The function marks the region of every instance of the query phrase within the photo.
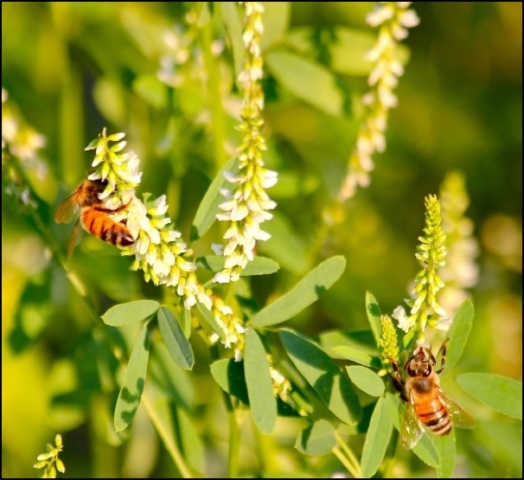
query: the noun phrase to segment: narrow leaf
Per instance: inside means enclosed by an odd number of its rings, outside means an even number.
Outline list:
[[[338,116],[342,113],[343,99],[341,91],[337,86],[336,80],[331,71],[319,64],[291,52],[282,50],[272,51],[266,55],[266,62],[268,69],[280,83],[297,97],[321,110],[331,115]]]
[[[221,327],[218,324],[212,314],[207,308],[206,306],[199,302],[196,303],[197,307],[205,321],[215,333],[217,333],[222,340],[226,339],[225,338],[225,333]]]
[[[331,349],[333,353],[337,354],[337,356],[350,360],[364,366],[376,369],[382,368],[382,364],[378,356],[371,355],[365,351],[362,351],[356,348],[347,346],[340,346],[338,347],[334,347]]]
[[[439,464],[439,456],[426,431],[422,437],[412,450],[414,454],[418,456],[422,461],[432,468],[436,468]],[[390,417],[396,430],[400,432],[405,412],[405,403],[401,401],[399,397],[388,392],[386,393],[386,397],[389,408]]]
[[[335,431],[332,424],[326,420],[322,419],[304,428],[299,434],[295,446],[301,453],[311,455],[322,455],[330,452],[334,447],[336,443],[335,434],[334,436]]]
[[[238,173],[238,159],[234,157],[224,164],[224,165],[210,185],[200,204],[194,219],[191,231],[190,238],[192,242],[196,241],[206,233],[212,225],[216,219],[216,214],[219,213],[219,205],[225,201],[224,196],[220,193],[220,189],[231,185],[224,177],[224,172],[228,171],[234,174]]]
[[[164,342],[154,342],[152,352],[148,367],[148,383],[155,383],[161,390],[164,396],[168,396],[171,402],[186,410],[190,410],[194,408],[195,396],[194,387],[189,377],[187,372],[174,363],[172,357],[167,348]]]
[[[373,396],[378,397],[382,395],[385,389],[383,380],[374,372],[368,368],[357,366],[348,366],[346,369],[350,378],[354,385],[367,394]]]
[[[266,257],[256,256],[253,260],[246,265],[245,269],[241,272],[241,276],[247,276],[271,274],[279,270],[280,267],[278,263],[271,259]],[[214,256],[211,255],[197,258],[196,262],[198,266],[202,267],[215,272],[221,271],[224,268],[225,260],[224,256]]]
[[[248,329],[246,333],[245,344],[245,354],[244,367],[249,399],[253,417],[256,424],[262,433],[271,433],[275,424],[277,412],[276,400],[274,396],[267,357],[262,342],[254,329]]]
[[[456,451],[456,442],[454,429],[452,430],[449,435],[441,436],[431,435],[431,439],[438,453],[439,459],[439,463],[436,468],[438,477],[441,478],[450,478],[452,475],[455,467]]]
[[[147,326],[146,324],[142,329],[141,333],[134,347],[130,357],[124,382],[120,391],[115,408],[114,421],[115,428],[117,432],[124,430],[131,422],[139,405],[144,388],[149,356],[149,340]]]
[[[244,404],[249,405],[249,400],[244,370],[244,362],[235,362],[234,359],[222,359],[214,362],[211,366],[211,374],[220,387],[226,392],[242,401]]]
[[[447,344],[446,365],[445,369],[442,373],[441,378],[447,378],[451,373],[454,366],[458,363],[468,339],[469,334],[471,330],[474,316],[473,303],[469,300],[465,300],[461,305],[454,316],[452,324],[448,332],[449,341]]]
[[[359,330],[345,331],[337,330],[325,331],[319,335],[319,342],[322,347],[328,354],[333,352],[334,347],[344,346],[353,347],[358,350],[366,352],[373,356],[379,356],[374,337],[370,329],[365,330]],[[338,358],[341,356],[337,355],[332,355],[333,358]]]
[[[318,299],[320,295],[326,291],[337,281],[344,271],[346,262],[343,256],[336,256],[330,258],[322,263],[312,270],[287,293],[252,317],[249,323],[254,326],[264,326],[275,325],[291,318],[307,307]]]
[[[194,364],[194,357],[191,345],[183,332],[178,321],[171,311],[164,307],[160,307],[157,315],[160,331],[169,352],[176,364],[182,368],[187,370],[191,370]]]
[[[189,338],[191,334],[192,329],[191,322],[191,311],[187,309],[183,308],[182,321],[182,329],[186,338]]]
[[[234,61],[235,78],[238,79],[243,67],[244,48],[242,38],[242,20],[237,5],[233,2],[220,2],[221,14],[227,35],[230,43]]]
[[[143,320],[154,314],[159,309],[159,303],[152,300],[140,300],[117,305],[112,307],[101,317],[105,324],[116,327]]]
[[[174,409],[170,399],[165,397],[164,393],[150,383],[149,381],[144,395],[143,402],[151,421],[158,433],[167,451],[180,472],[181,478],[189,478],[193,476],[187,465],[187,459],[184,459],[181,453],[180,437],[180,433],[173,417],[173,412],[178,410]],[[193,446],[198,449],[198,444]]]
[[[264,51],[273,45],[283,41],[288,26],[290,14],[290,2],[283,2],[264,2],[264,11],[263,15],[264,31],[261,40],[261,46]]]
[[[384,457],[391,436],[393,425],[386,401],[383,397],[379,397],[372,415],[369,427],[364,444],[361,463],[362,475],[367,478],[373,476],[377,471]]]
[[[291,330],[285,329],[278,332],[288,354],[295,366],[313,388],[328,408],[342,421],[349,424],[354,424],[358,422],[362,413],[359,401],[348,379],[329,356],[315,343]]]
[[[380,318],[381,314],[379,306],[374,296],[370,292],[366,292],[366,309],[367,317],[371,327],[377,345],[380,344],[381,338],[381,325]]]
[[[460,375],[456,379],[457,384],[474,398],[497,411],[505,415],[522,420],[522,383],[512,379],[495,374],[485,373],[465,373]]]

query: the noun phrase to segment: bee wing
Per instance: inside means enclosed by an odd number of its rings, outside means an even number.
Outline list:
[[[75,192],[60,203],[55,214],[55,223],[67,223],[71,222],[74,217],[77,213],[79,209],[79,206],[76,200],[76,192]]]
[[[472,429],[475,425],[475,421],[473,417],[466,412],[458,405],[453,401],[439,388],[439,393],[442,401],[444,402],[448,409],[453,425],[460,428],[468,429]]]
[[[78,219],[75,223],[72,232],[68,245],[68,258],[71,258],[73,252],[75,247],[80,241],[80,240],[82,233],[82,228],[78,228],[80,227],[80,219]]]
[[[414,447],[423,435],[424,431],[415,412],[414,403],[411,394],[409,396],[409,400],[406,405],[406,409],[401,429],[401,440],[404,447],[409,450]]]

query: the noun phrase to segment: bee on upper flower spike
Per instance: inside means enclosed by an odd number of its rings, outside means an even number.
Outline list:
[[[115,209],[104,208],[104,203],[99,197],[106,187],[107,182],[100,180],[84,180],[71,195],[61,202],[57,209],[55,216],[56,223],[68,223],[72,221],[76,214],[80,211],[80,215],[75,224],[68,247],[68,256],[71,256],[79,237],[80,231],[78,227],[79,222],[85,230],[98,238],[118,247],[122,247],[132,245],[135,241],[124,222],[117,222],[110,217],[111,214],[116,213],[126,208],[128,204],[119,207]]]

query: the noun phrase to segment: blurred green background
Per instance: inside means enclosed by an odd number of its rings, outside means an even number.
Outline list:
[[[473,220],[479,247],[477,285],[470,291],[477,315],[461,369],[490,372],[522,380],[522,4],[514,2],[426,2],[413,5],[421,21],[404,42],[410,53],[396,92],[400,103],[389,115],[386,153],[376,155],[372,183],[337,211],[344,221],[327,231],[323,214],[335,196],[356,135],[355,103],[366,90],[367,67],[358,67],[353,47],[357,50],[375,35],[364,19],[373,3],[307,2],[265,6],[274,21],[265,24],[269,34],[282,27],[283,35],[264,46],[267,56],[307,38],[304,56],[329,71],[344,102],[344,108],[333,113],[323,101],[326,92],[311,90],[301,97],[282,78],[280,69],[269,63],[264,81],[268,167],[279,172],[281,182],[268,193],[279,203],[270,230],[275,238],[258,248],[261,254],[274,257],[283,267],[276,275],[250,280],[255,298],[261,305],[283,293],[318,262],[337,253],[347,257],[346,273],[323,298],[289,323],[291,327],[313,336],[329,329],[366,329],[365,291],[371,291],[387,314],[402,302],[419,267],[414,255],[424,219],[424,196],[437,192],[448,171],[462,171],[471,203],[466,215]],[[130,147],[141,157],[143,173],[142,191],[168,195],[171,218],[187,240],[198,203],[227,154],[217,153],[216,138],[226,139],[230,155],[239,139],[235,128],[240,102],[234,80],[233,59],[215,3],[209,23],[191,27],[184,19],[192,7],[189,3],[2,2],[2,85],[23,118],[47,139],[41,158],[48,172],[28,171],[31,184],[41,200],[40,212],[53,238],[65,249],[70,229],[52,222],[55,207],[87,173],[93,156],[83,148],[107,126],[109,133],[126,132]],[[110,431],[111,402],[100,393],[100,385],[85,385],[76,367],[96,355],[87,339],[97,337],[97,328],[53,259],[35,223],[2,194],[2,475],[33,476],[32,464],[57,431],[64,434],[67,476],[173,475],[172,467],[145,416],[136,418],[134,433],[125,445]],[[71,264],[86,284],[99,315],[116,302],[142,298],[165,299],[166,294],[145,283],[139,273],[128,271],[132,259],[120,257],[117,250],[85,234]],[[475,476],[521,476],[521,426],[472,404],[480,424],[468,474]],[[220,394],[208,375],[208,359],[202,347],[192,380],[202,436],[207,434],[209,464],[217,463],[216,432],[205,431],[205,418],[215,418],[209,391]],[[210,243],[221,241],[218,226],[193,246],[197,255],[210,254]],[[337,50],[330,47],[345,31],[365,35],[362,44],[347,42]],[[61,393],[85,395],[74,407],[50,401]],[[21,324],[27,337],[19,351],[13,351],[13,330]],[[173,38],[187,43],[187,52],[202,61],[183,60]],[[134,447],[146,461],[137,465]],[[207,48],[217,55],[198,55]]]

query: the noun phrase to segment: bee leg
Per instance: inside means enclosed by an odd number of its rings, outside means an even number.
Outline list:
[[[120,211],[123,210],[128,207],[128,205],[132,202],[127,202],[129,203],[120,206],[115,209],[111,209],[98,206],[94,206],[93,208],[98,211],[106,213],[115,213]]]
[[[395,389],[400,393],[401,397],[404,401],[408,401],[408,400],[405,393],[404,383],[400,375],[399,369],[397,363],[391,358],[389,358],[390,363],[394,372],[394,376],[392,378],[392,382]]]
[[[445,366],[446,360],[446,355],[447,349],[446,345],[449,340],[449,338],[444,341],[444,342],[441,346],[439,351],[441,358],[441,364],[440,369],[435,373],[439,374],[443,371]]]

